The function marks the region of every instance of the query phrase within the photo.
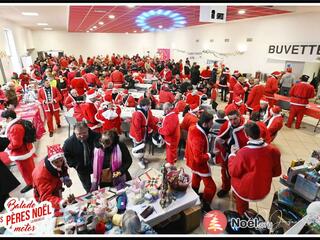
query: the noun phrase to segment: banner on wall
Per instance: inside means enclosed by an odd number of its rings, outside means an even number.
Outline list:
[[[267,52],[268,58],[283,60],[299,61],[306,62],[319,62],[320,60],[320,44],[318,43],[312,44],[314,43],[283,43],[279,44],[271,44],[267,45]]]
[[[159,48],[158,47],[157,52],[161,61],[165,61],[169,59],[170,59],[170,49],[168,48]]]

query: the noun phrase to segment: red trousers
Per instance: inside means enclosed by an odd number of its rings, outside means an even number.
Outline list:
[[[16,164],[18,169],[27,185],[31,185],[33,184],[32,173],[35,167],[34,159],[35,155],[31,157],[26,159],[27,160],[19,160],[15,161]]]
[[[231,187],[231,182],[230,177],[228,171],[228,161],[223,161],[221,165],[221,172],[222,186],[222,190],[229,191]]]
[[[200,186],[201,179],[202,180],[204,184],[204,188],[203,199],[210,204],[216,192],[216,185],[211,176],[206,177],[202,177],[194,173],[192,175],[192,188],[198,189]]]
[[[174,165],[177,159],[177,151],[178,145],[172,145],[172,144],[170,145],[166,144],[166,161],[171,164]]]
[[[295,126],[296,129],[300,128],[301,123],[303,118],[306,111],[306,107],[304,106],[290,105],[290,111],[287,123],[288,128],[289,126],[290,128],[293,122],[295,117],[296,117],[296,121]]]
[[[50,111],[46,112],[47,124],[49,132],[53,132],[54,131],[53,122],[53,117],[54,115],[57,125],[60,125],[60,121],[59,110],[55,111],[54,112],[51,104],[48,106],[50,107]]]
[[[236,199],[236,206],[237,212],[241,215],[243,215],[245,211],[249,209],[249,202],[242,199],[236,194],[234,194]]]
[[[229,92],[229,97],[228,104],[231,104],[233,100],[233,92]]]

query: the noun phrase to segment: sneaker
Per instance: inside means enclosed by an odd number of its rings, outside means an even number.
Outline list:
[[[218,197],[221,198],[222,198],[228,195],[229,191],[230,190],[225,190],[221,189],[217,194]]]
[[[146,167],[146,166],[143,160],[139,160],[138,163],[138,165],[141,167],[139,168],[145,169]]]
[[[25,193],[32,189],[34,187],[32,185],[28,185],[24,187],[20,192],[21,193]]]
[[[50,132],[49,136],[52,137],[53,137],[53,132]]]
[[[60,123],[58,126],[57,124],[57,128],[61,128],[61,127]]]
[[[208,212],[212,211],[212,209],[210,205],[210,204],[205,201],[203,201],[202,204],[201,210],[204,212],[208,213]]]

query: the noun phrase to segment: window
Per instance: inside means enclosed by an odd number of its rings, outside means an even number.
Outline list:
[[[12,65],[13,71],[19,73],[22,71],[21,63],[18,56],[17,52],[13,35],[11,30],[9,29],[4,29],[5,38],[6,42],[6,52],[7,54],[10,58]]]

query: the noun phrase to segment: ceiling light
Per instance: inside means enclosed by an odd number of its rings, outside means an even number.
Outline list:
[[[142,32],[144,32],[144,29],[141,29]]]
[[[106,11],[104,10],[94,10],[94,12],[99,13],[106,13]]]
[[[48,23],[37,23],[38,26],[48,26]]]
[[[97,27],[98,26],[93,26],[93,29],[96,29]]]
[[[86,31],[88,33],[91,31]]]
[[[127,5],[127,7],[132,8],[136,7],[134,6],[136,5]]]
[[[240,10],[239,9],[238,14],[245,14],[247,12],[244,10]]]
[[[21,14],[25,16],[38,16],[39,14],[35,12],[22,12]]]
[[[116,17],[113,15],[109,15],[110,20],[111,19],[114,19]]]
[[[138,32],[136,31],[135,29],[134,33]]]
[[[160,29],[164,27],[161,25],[158,26]]]
[[[90,31],[93,31],[93,28],[90,28]]]
[[[101,21],[97,24],[102,25],[105,23]]]
[[[125,33],[128,34],[128,32]]]
[[[51,28],[43,28],[44,30],[48,30],[49,31],[53,29]]]

